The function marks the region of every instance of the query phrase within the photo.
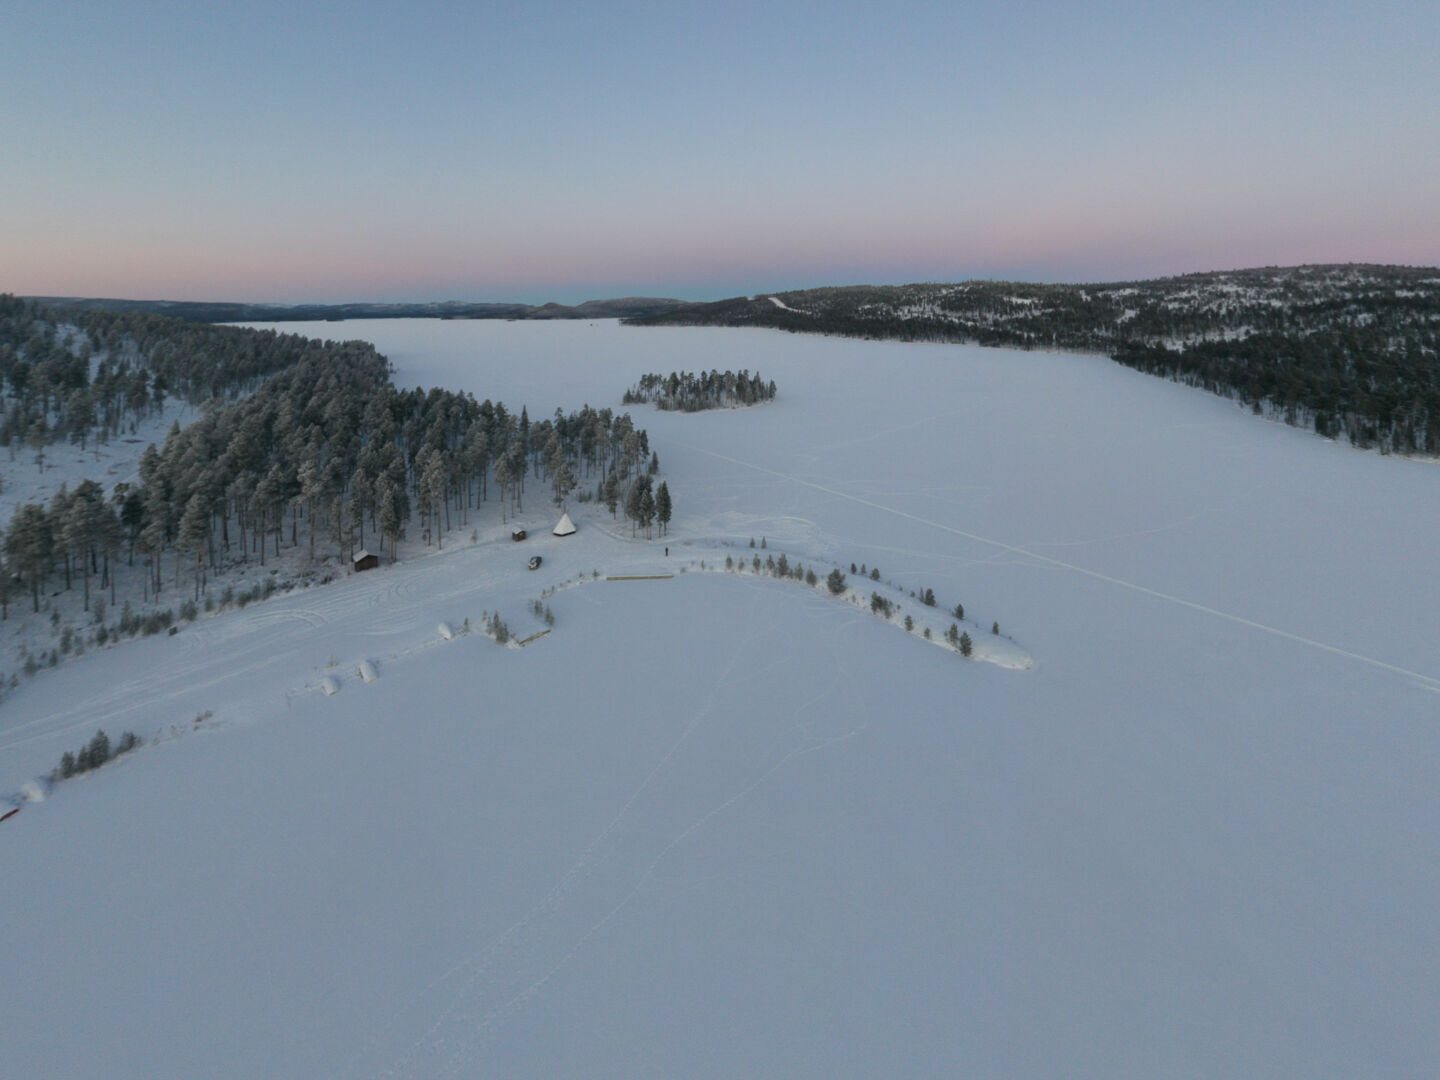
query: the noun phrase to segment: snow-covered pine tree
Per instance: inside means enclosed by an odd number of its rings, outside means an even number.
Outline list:
[[[673,507],[670,493],[666,482],[662,481],[656,493],[656,511],[657,519],[660,524],[662,535],[668,534],[668,525],[672,517]]]

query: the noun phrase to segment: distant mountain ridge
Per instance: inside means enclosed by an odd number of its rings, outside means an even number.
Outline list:
[[[1345,264],[1207,272],[1155,280],[1086,285],[972,281],[962,283],[832,287],[729,299],[626,319],[630,324],[750,326],[874,339],[965,343],[1031,349],[1068,349],[1108,355],[1120,363],[1231,397],[1292,424],[1387,452],[1440,456],[1440,268]]]
[[[587,301],[578,305],[471,302],[303,304],[294,305],[223,302],[144,300],[25,296],[55,311],[93,310],[164,315],[192,322],[337,321],[352,319],[427,318],[452,319],[580,319],[636,317],[659,314],[687,306],[689,302],[667,298],[630,297]]]
[[[838,286],[733,298],[628,318],[635,325],[757,325],[789,330],[889,339],[951,341],[1030,348],[1068,348],[1107,352],[1119,345],[1187,345],[1200,340],[1241,337],[1264,331],[1327,324],[1365,311],[1368,307],[1398,300],[1418,312],[1434,312],[1440,304],[1440,268],[1347,264],[1205,272],[1158,279],[1096,284],[1050,284],[981,280],[952,283]]]

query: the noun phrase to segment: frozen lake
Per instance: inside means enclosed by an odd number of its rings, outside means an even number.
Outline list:
[[[24,986],[0,1022],[0,1074],[363,1076],[1430,1076],[1440,1061],[1440,580],[1440,476],[1434,464],[1381,458],[1249,416],[1229,403],[1092,357],[802,337],[766,331],[631,328],[593,323],[373,321],[280,328],[371,341],[395,363],[397,384],[462,388],[542,419],[556,408],[611,407],[642,373],[748,368],[779,384],[778,401],[752,410],[681,415],[636,408],[676,500],[671,538],[645,545],[572,500],[580,534],[548,545],[543,575],[520,572],[501,538],[203,622],[177,636],[94,653],[23,685],[0,715],[0,779],[17,783],[96,726],[216,712],[213,733],[175,740],[60,789],[0,828],[0,858],[16,888],[0,949]],[[435,622],[523,609],[538,588],[590,572],[661,570],[747,548],[751,536],[819,568],[863,563],[1013,637],[1037,662],[1025,672],[967,663],[798,585],[696,573],[667,583],[570,587],[555,593],[556,633],[516,653],[470,636],[436,647]],[[319,672],[379,657],[381,682],[319,695]]]
[[[756,369],[780,386],[780,400],[759,410],[683,415],[631,410],[651,434],[693,534],[747,538],[769,528],[819,555],[875,564],[905,583],[953,586],[1056,661],[1071,655],[1113,669],[1115,652],[1144,646],[1123,620],[1157,607],[1154,601],[1057,566],[1061,563],[1440,678],[1440,583],[1434,544],[1440,533],[1440,471],[1434,463],[1384,458],[1252,417],[1227,401],[1120,368],[1106,358],[806,337],[776,332],[697,328],[626,328],[614,322],[580,323],[375,321],[340,324],[344,334],[372,340],[396,364],[398,385],[445,385],[546,415],[555,407],[617,406],[621,392],[646,371]],[[1059,595],[1076,591],[1122,605],[1116,619],[1059,620]],[[1195,621],[1234,643],[1242,657],[1258,639],[1236,623]],[[336,324],[312,324],[307,332],[337,336]],[[1324,652],[1313,656],[1327,668],[1340,662]],[[1208,671],[1214,657],[1194,657]]]

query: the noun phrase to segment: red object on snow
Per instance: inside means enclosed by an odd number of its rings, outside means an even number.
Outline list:
[[[21,808],[17,806],[12,808],[4,813],[0,815],[0,823],[18,814]]]

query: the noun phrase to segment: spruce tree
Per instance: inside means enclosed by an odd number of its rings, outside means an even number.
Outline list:
[[[655,500],[648,483],[648,475],[643,478],[647,481],[642,490],[640,502],[640,518],[641,524],[645,530],[647,539],[651,537],[651,527],[655,516],[656,508]]]
[[[643,506],[643,490],[638,478],[631,486],[625,502],[625,515],[632,523],[632,538],[636,532],[636,525],[640,522]]]
[[[668,533],[668,525],[672,516],[673,507],[667,483],[662,481],[656,493],[656,511],[657,519],[661,526],[662,535]]]
[[[567,458],[562,454],[556,460],[549,470],[556,504],[564,508],[569,495],[576,488],[577,483]]]
[[[39,611],[38,597],[41,579],[50,565],[53,541],[49,517],[41,504],[27,504],[20,507],[13,516],[5,537],[6,552],[11,566],[21,568],[31,587],[34,613]]]
[[[613,469],[607,476],[604,482],[604,501],[612,515],[612,519],[616,517],[619,500],[619,480]]]
[[[98,730],[90,742],[87,748],[91,768],[97,768],[109,761],[111,757],[110,741],[103,730]]]

